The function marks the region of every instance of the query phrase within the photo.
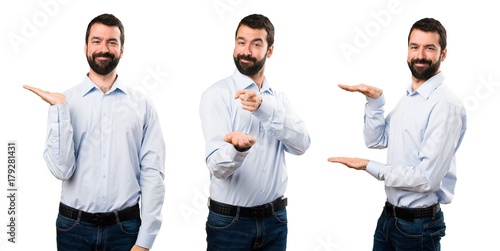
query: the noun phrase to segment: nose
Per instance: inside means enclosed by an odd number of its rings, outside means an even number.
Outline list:
[[[102,53],[110,52],[109,51],[107,43],[103,42],[99,44],[98,51]]]
[[[244,46],[243,50],[243,54],[246,56],[252,55],[251,54],[250,45],[248,44]]]
[[[425,57],[425,52],[424,54],[425,50],[424,52],[425,49],[424,48],[420,48],[417,52],[416,57],[419,59],[424,59]]]

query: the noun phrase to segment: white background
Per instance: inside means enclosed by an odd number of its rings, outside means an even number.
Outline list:
[[[27,250],[32,247],[42,250],[56,250],[55,227],[61,183],[50,174],[42,157],[45,142],[48,105],[32,93],[22,88],[23,83],[51,91],[61,92],[81,82],[88,70],[83,48],[86,26],[93,17],[106,12],[115,14],[125,25],[125,53],[118,67],[119,75],[132,86],[146,92],[154,101],[160,116],[168,152],[166,160],[166,196],[163,210],[164,222],[153,248],[157,250],[205,250],[205,227],[209,176],[204,161],[204,144],[198,112],[200,95],[210,84],[231,74],[234,69],[232,54],[236,26],[243,16],[254,13],[267,15],[276,27],[275,53],[267,62],[266,75],[272,86],[285,92],[308,127],[312,141],[310,149],[302,156],[287,156],[289,172],[288,206],[289,222],[288,250],[371,250],[373,230],[385,200],[383,184],[366,173],[327,162],[329,156],[355,156],[385,161],[385,150],[366,150],[362,137],[363,95],[341,91],[337,83],[351,84],[364,83],[377,86],[384,90],[387,100],[386,111],[391,110],[410,82],[410,73],[406,64],[408,31],[413,23],[422,17],[433,17],[441,21],[448,31],[448,57],[442,65],[448,83],[463,100],[468,110],[468,132],[457,155],[458,181],[453,203],[443,206],[447,225],[446,237],[442,241],[443,250],[490,250],[498,246],[496,226],[500,224],[497,208],[493,206],[497,199],[499,167],[496,156],[500,139],[498,115],[500,85],[498,35],[499,14],[492,1],[423,1],[385,0],[344,1],[296,0],[289,1],[249,0],[142,1],[136,4],[115,0],[98,1],[27,0],[23,1],[5,1],[0,4],[1,137],[0,142],[3,147],[0,187],[5,191],[0,202],[0,250]],[[17,226],[16,244],[8,243],[7,157],[7,143],[10,139],[17,142]]]

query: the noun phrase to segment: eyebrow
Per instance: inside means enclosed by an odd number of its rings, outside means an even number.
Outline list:
[[[90,39],[93,40],[95,39],[100,40],[104,40],[102,37],[94,36]],[[107,41],[118,41],[118,39],[116,38],[111,38],[107,39]]]
[[[436,47],[437,49],[437,45],[436,45],[432,43],[428,44],[424,44],[423,47]],[[414,45],[416,46],[420,46],[421,44],[413,42],[408,45],[410,46]]]
[[[263,39],[261,38],[256,38],[250,41],[251,42],[263,42]],[[239,36],[241,37],[237,37],[237,40],[245,40],[245,41],[248,39],[244,39],[246,38]]]

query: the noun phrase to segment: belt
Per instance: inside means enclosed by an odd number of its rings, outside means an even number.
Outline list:
[[[118,223],[119,221],[123,221],[140,218],[140,212],[139,205],[137,204],[119,211],[108,212],[104,213],[91,213],[76,209],[68,206],[60,202],[59,209],[59,214],[69,218],[77,220],[80,215],[80,221],[91,223],[96,226],[102,226],[114,224]]]
[[[441,204],[437,203],[431,206],[424,208],[405,208],[397,207],[388,202],[386,202],[385,207],[385,211],[387,215],[387,216],[392,217],[400,218],[408,221],[412,221],[417,218],[434,217],[436,213],[440,212],[440,205]]]
[[[242,217],[246,217],[261,218],[272,215],[275,212],[284,209],[287,205],[287,198],[281,197],[274,201],[269,203],[253,207],[243,207],[230,205],[222,203],[209,199],[209,209],[214,212],[220,214],[228,216],[236,216],[238,215]]]

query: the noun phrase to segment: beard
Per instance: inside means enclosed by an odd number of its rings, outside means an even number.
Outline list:
[[[255,58],[250,56],[245,56],[240,54],[234,57],[233,58],[235,63],[235,64],[239,72],[247,76],[252,76],[258,73],[263,67],[265,63],[266,59],[266,57],[259,61]],[[240,62],[242,59],[253,62],[253,64],[245,63]]]
[[[108,52],[104,53],[93,53],[91,57],[87,56],[87,60],[91,69],[95,72],[100,75],[106,75],[113,71],[117,66],[120,60],[120,57],[116,57],[112,54]],[[105,57],[109,59],[110,60],[104,61],[99,61],[94,58],[98,58],[96,57]]]
[[[441,57],[440,56],[436,63],[433,64],[431,60],[421,59],[413,59],[407,63],[413,76],[418,79],[423,80],[427,80],[436,74],[440,66],[441,61]],[[416,67],[415,65],[417,63],[421,63],[429,65],[426,67]]]

